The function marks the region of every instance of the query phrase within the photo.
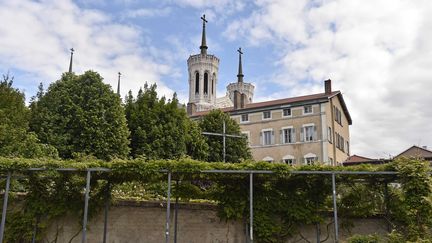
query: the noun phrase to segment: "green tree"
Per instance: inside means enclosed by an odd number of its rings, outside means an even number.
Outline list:
[[[134,157],[144,156],[153,159],[159,158],[164,159],[173,159],[188,155],[196,159],[206,158],[206,145],[204,142],[198,126],[190,121],[183,107],[181,107],[175,93],[172,99],[167,101],[165,97],[158,98],[155,84],[149,86],[145,84],[144,89],[140,89],[135,100],[130,90],[126,98],[126,115],[131,133],[131,155]]]
[[[41,141],[53,145],[59,152],[61,158],[71,158],[80,155],[91,155],[101,159],[107,160],[117,157],[123,158],[127,156],[129,152],[128,144],[129,144],[128,138],[129,132],[127,128],[124,110],[121,104],[120,97],[113,92],[110,86],[102,82],[103,78],[97,73],[93,71],[88,71],[81,75],[76,75],[73,73],[67,73],[63,74],[61,79],[51,84],[46,93],[38,93],[38,100],[33,102],[31,106],[31,129],[35,131]]]
[[[233,135],[241,135],[240,127],[228,114],[224,113],[220,110],[213,110],[208,114],[203,117],[199,124],[202,130],[203,131],[208,132],[223,133],[223,121],[225,121],[226,127],[226,133]],[[251,155],[246,138],[234,138],[226,137],[226,162],[239,162],[243,160],[251,159]],[[223,144],[222,137],[218,136],[206,136],[206,140],[208,145],[210,149],[209,155],[207,161],[223,161]]]
[[[192,158],[198,160],[207,161],[209,154],[209,147],[207,143],[206,139],[202,134],[202,130],[198,123],[198,122],[188,119],[187,118],[186,132],[185,130],[186,142],[186,154]]]
[[[53,147],[40,143],[35,133],[29,132],[29,123],[30,111],[25,105],[25,95],[20,91],[12,87],[13,83],[13,79],[8,74],[3,76],[3,78],[0,82],[0,156],[33,158],[40,157],[56,157],[57,153]]]

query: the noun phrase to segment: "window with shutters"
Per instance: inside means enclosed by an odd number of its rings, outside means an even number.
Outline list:
[[[312,105],[307,105],[305,106],[304,107],[304,114],[311,114],[313,112],[312,107]]]
[[[304,125],[302,129],[302,133],[303,141],[306,142],[316,141],[316,127],[313,125]]]
[[[291,115],[291,108],[287,108],[283,109],[283,117],[290,117]]]
[[[271,111],[264,111],[263,114],[263,119],[271,119]]]
[[[281,131],[281,135],[282,135],[281,139],[281,143],[287,144],[288,143],[295,143],[295,129],[291,127],[286,127],[288,128],[282,128]]]
[[[349,147],[349,143],[347,140],[346,145],[347,155],[350,155]]]
[[[333,107],[334,113],[335,121],[342,126],[342,112],[335,106]]]
[[[262,145],[270,145],[274,144],[274,133],[273,129],[263,129],[261,132]]]

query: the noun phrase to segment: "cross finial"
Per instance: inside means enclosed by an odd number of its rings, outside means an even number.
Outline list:
[[[240,46],[239,49],[236,51],[238,51],[240,55],[244,53],[242,51]]]
[[[75,52],[74,48],[71,48],[70,50],[73,55],[74,50]]]
[[[203,20],[203,25],[206,25],[204,24],[208,22],[205,18],[205,14],[202,14],[204,15],[200,18]]]
[[[202,42],[200,47],[201,51],[201,55],[206,55],[207,53],[207,48],[208,48],[206,44],[206,38],[205,27],[205,23],[209,22],[205,19],[205,14],[203,14],[203,16],[201,18],[203,22],[202,40]]]

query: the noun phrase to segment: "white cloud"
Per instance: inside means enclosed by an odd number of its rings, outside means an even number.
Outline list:
[[[174,3],[180,6],[193,8],[203,10],[208,20],[218,22],[222,22],[227,19],[228,16],[232,14],[243,10],[246,4],[244,0],[235,0],[237,1],[229,0],[173,0],[175,1],[169,0],[169,1]]]
[[[69,48],[73,47],[76,51],[74,55],[74,71],[78,73],[91,69],[100,72],[106,82],[116,87],[118,71],[122,72],[122,93],[125,94],[130,89],[136,92],[139,87],[146,81],[158,83],[158,90],[160,94],[170,95],[173,91],[160,81],[160,77],[170,71],[170,67],[160,63],[150,54],[151,44],[147,37],[137,27],[115,23],[111,16],[96,10],[81,9],[71,1],[60,1],[50,0],[34,2],[30,1],[15,0],[0,2],[0,14],[2,21],[0,28],[0,68],[5,69],[17,69],[23,72],[35,74],[34,87],[42,79],[51,82],[58,79],[62,72],[67,71],[69,63]]]
[[[167,7],[163,7],[165,8],[142,8],[130,10],[126,11],[122,16],[128,18],[144,18],[157,17],[161,17],[166,16],[171,13],[171,8]]]
[[[334,88],[342,90],[354,123],[351,129],[352,152],[368,156],[383,157],[389,154],[395,155],[413,144],[432,145],[432,128],[430,124],[432,117],[432,96],[430,92],[432,88],[432,44],[430,40],[432,36],[432,1],[385,0],[367,1],[358,0],[306,1],[291,1],[275,0],[273,1],[256,1],[257,10],[253,11],[247,18],[235,21],[228,26],[224,34],[228,38],[240,38],[248,40],[252,45],[273,44],[280,52],[281,58],[275,61],[280,68],[274,79],[278,84],[282,84],[290,95],[299,95],[322,89],[322,81],[328,78],[332,79]],[[305,85],[302,80],[313,80]]]

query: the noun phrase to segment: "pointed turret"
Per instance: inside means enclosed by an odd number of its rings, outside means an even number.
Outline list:
[[[120,86],[121,74],[122,73],[118,72],[118,82],[117,91],[117,95],[121,96],[120,95]]]
[[[74,49],[72,48],[69,50],[71,51],[70,62],[69,69],[69,73],[72,73],[72,69],[73,57]]]
[[[243,82],[243,78],[244,76],[242,72],[242,58],[241,60],[243,52],[242,51],[240,47],[237,51],[238,51],[239,55],[239,60],[238,75],[237,74],[238,79],[238,83],[242,83]]]
[[[205,25],[208,21],[205,18],[205,13],[201,18],[203,21],[202,39],[202,40],[200,48],[201,50],[201,55],[207,55],[207,50],[208,48],[206,44],[206,40]]]

